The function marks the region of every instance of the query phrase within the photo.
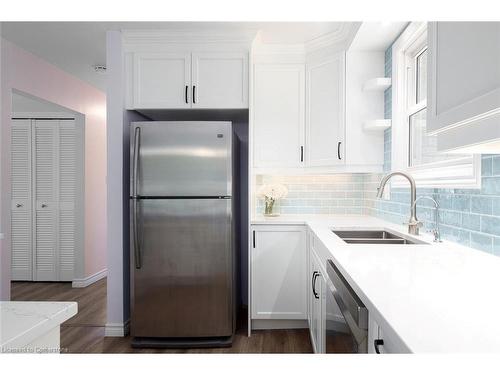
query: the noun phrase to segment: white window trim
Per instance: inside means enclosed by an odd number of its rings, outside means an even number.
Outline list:
[[[409,143],[409,128],[407,115],[408,91],[406,76],[407,62],[406,50],[426,32],[428,25],[424,22],[412,22],[395,42],[392,47],[392,116],[391,169],[407,171],[415,178],[418,187],[431,188],[481,188],[481,155],[473,155],[452,160],[442,161],[421,166],[408,167]],[[392,187],[407,187],[407,181],[397,178],[392,182]]]

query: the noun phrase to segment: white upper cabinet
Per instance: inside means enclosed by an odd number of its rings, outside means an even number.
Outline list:
[[[180,109],[184,108],[225,109],[248,108],[248,54],[244,52],[167,52],[155,53],[135,52],[133,57],[132,104],[131,109]]]
[[[363,87],[367,80],[383,75],[384,63],[384,52],[379,52],[374,59],[370,53],[350,55],[347,60],[345,51],[332,52],[328,50],[323,53],[310,55],[295,51],[281,53],[279,49],[274,54],[267,49],[254,54],[253,75],[251,91],[252,101],[250,108],[250,125],[252,134],[253,166],[259,173],[305,173],[310,172],[321,173],[350,172],[355,173],[382,172],[384,151],[383,132],[376,133],[364,131],[365,119],[381,118],[383,114],[383,92],[363,93]],[[355,105],[359,101],[361,105]]]
[[[306,80],[307,84],[306,131],[306,165],[311,166],[331,166],[345,163],[344,153],[345,137],[344,105],[345,89],[344,79],[345,65],[345,56],[343,52],[319,62],[307,64],[307,75]]]
[[[500,59],[500,22],[431,22],[428,29],[429,68],[428,81],[428,117],[427,130],[432,133],[439,133],[438,146],[440,150],[452,149],[476,144],[500,138]]]
[[[204,53],[192,53],[192,108],[248,108],[248,53],[202,52]]]
[[[304,159],[305,81],[305,69],[303,64],[262,63],[254,65],[253,110],[253,149],[254,167],[268,167],[279,168],[302,167]]]
[[[134,55],[133,77],[133,100],[134,108],[150,109],[163,108],[191,108],[191,53],[138,53]]]

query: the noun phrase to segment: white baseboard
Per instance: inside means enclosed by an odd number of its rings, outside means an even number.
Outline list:
[[[128,335],[129,333],[129,320],[128,320],[124,323],[106,323],[105,328],[105,336],[108,337],[124,337]]]
[[[106,277],[107,275],[107,269],[104,269],[92,275],[82,279],[74,279],[72,283],[72,287],[75,288],[84,288]]]

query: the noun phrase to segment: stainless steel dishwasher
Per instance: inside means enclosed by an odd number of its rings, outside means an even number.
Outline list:
[[[352,352],[350,353],[367,353],[368,329],[368,310],[331,260],[327,261],[327,272],[332,285],[329,286],[326,298],[326,317],[327,315],[325,338],[326,353]],[[340,309],[349,331],[348,337],[344,334],[338,332],[335,328],[335,324],[330,323],[328,317],[334,315],[333,313],[336,309],[336,305]]]

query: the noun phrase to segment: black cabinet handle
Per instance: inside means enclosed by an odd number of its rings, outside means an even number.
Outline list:
[[[315,271],[314,271],[311,278],[311,285],[313,293],[314,295],[315,293],[315,289],[314,282],[315,276],[317,272]]]
[[[341,156],[340,151],[342,142],[339,141],[338,144],[338,150],[337,148],[338,155],[338,159],[341,160]]]
[[[252,244],[253,242],[253,247],[254,249],[256,244],[255,233],[255,229],[253,232]]]
[[[303,151],[304,147],[302,145],[300,148],[300,161],[303,162],[304,160],[304,155]]]
[[[193,96],[192,100],[195,105],[196,103],[196,86],[193,86]]]
[[[377,354],[381,354],[379,348],[379,346],[383,346],[384,344],[384,340],[382,339],[375,339],[374,342],[374,347],[375,351]]]
[[[188,85],[186,85],[185,88],[185,103],[188,104]]]
[[[315,271],[313,274],[312,280],[312,284],[313,294],[316,299],[319,299],[319,295],[316,293],[315,286],[317,277],[320,275],[319,272]]]

